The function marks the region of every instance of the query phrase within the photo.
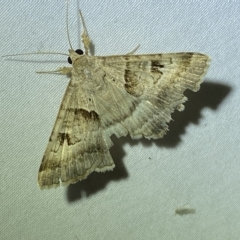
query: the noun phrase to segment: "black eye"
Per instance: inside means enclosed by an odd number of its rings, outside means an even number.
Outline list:
[[[72,64],[72,61],[70,57],[69,56],[67,60],[69,64]]]
[[[76,53],[80,55],[83,55],[83,51],[80,49],[78,49],[74,51],[76,52]],[[70,57],[68,57],[68,63],[71,64],[72,64],[72,61]]]
[[[78,49],[74,51],[76,52],[76,53],[80,55],[83,55],[83,51],[80,49]]]

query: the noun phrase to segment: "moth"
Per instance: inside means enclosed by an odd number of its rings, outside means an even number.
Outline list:
[[[70,41],[69,57],[70,67],[62,67],[53,72],[67,75],[71,77],[65,93],[39,169],[38,178],[38,183],[41,189],[48,188],[75,183],[80,180],[86,179],[88,175],[94,171],[103,172],[112,170],[115,166],[109,150],[113,145],[111,138],[113,134],[119,138],[128,134],[134,139],[146,138],[151,139],[162,138],[168,130],[168,124],[171,119],[171,114],[176,110],[181,111],[185,109],[183,104],[187,99],[184,95],[184,90],[189,89],[195,92],[198,91],[208,68],[210,59],[207,55],[195,52],[182,52],[176,53],[135,55],[132,53],[124,55],[96,56],[91,55],[89,49],[91,42],[81,12],[79,11],[83,27],[82,40],[84,51],[80,50],[73,51]]]

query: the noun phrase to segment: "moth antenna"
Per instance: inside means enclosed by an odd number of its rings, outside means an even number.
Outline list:
[[[67,0],[66,3],[66,22],[67,36],[68,40],[71,50],[73,50],[73,49],[70,39],[69,30],[68,15],[68,2],[70,1]]]
[[[47,54],[60,55],[69,56],[69,54],[62,53],[58,52],[32,52],[28,53],[16,54],[4,55],[2,57],[20,56],[27,55],[45,54]]]
[[[82,43],[84,44],[85,54],[86,55],[88,55],[88,52],[91,41],[88,34],[84,20],[83,16],[80,10],[79,11],[79,12],[83,28],[83,32],[81,36],[82,38]]]
[[[31,52],[29,53],[17,54],[3,55],[2,57],[20,56],[28,55],[43,54],[49,54],[60,55],[69,56],[69,54],[62,53],[56,52]],[[68,23],[68,0],[66,2],[66,19],[67,31],[67,35],[69,43],[71,49],[73,50],[70,40],[69,34]]]

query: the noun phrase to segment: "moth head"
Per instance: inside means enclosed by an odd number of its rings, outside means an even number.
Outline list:
[[[80,49],[75,50],[75,51],[71,49],[69,49],[69,52],[68,63],[71,64],[78,58],[79,58],[80,55],[83,55],[83,51]]]

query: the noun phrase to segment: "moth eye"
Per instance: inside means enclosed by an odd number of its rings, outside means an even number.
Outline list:
[[[76,53],[80,55],[83,55],[83,51],[80,49],[78,49],[74,51],[76,52]]]
[[[70,57],[68,57],[67,60],[69,64],[72,64],[72,61]]]
[[[78,49],[74,51],[79,55],[83,55],[83,51],[81,49]],[[72,61],[70,57],[68,57],[68,63],[71,64],[72,64]]]

